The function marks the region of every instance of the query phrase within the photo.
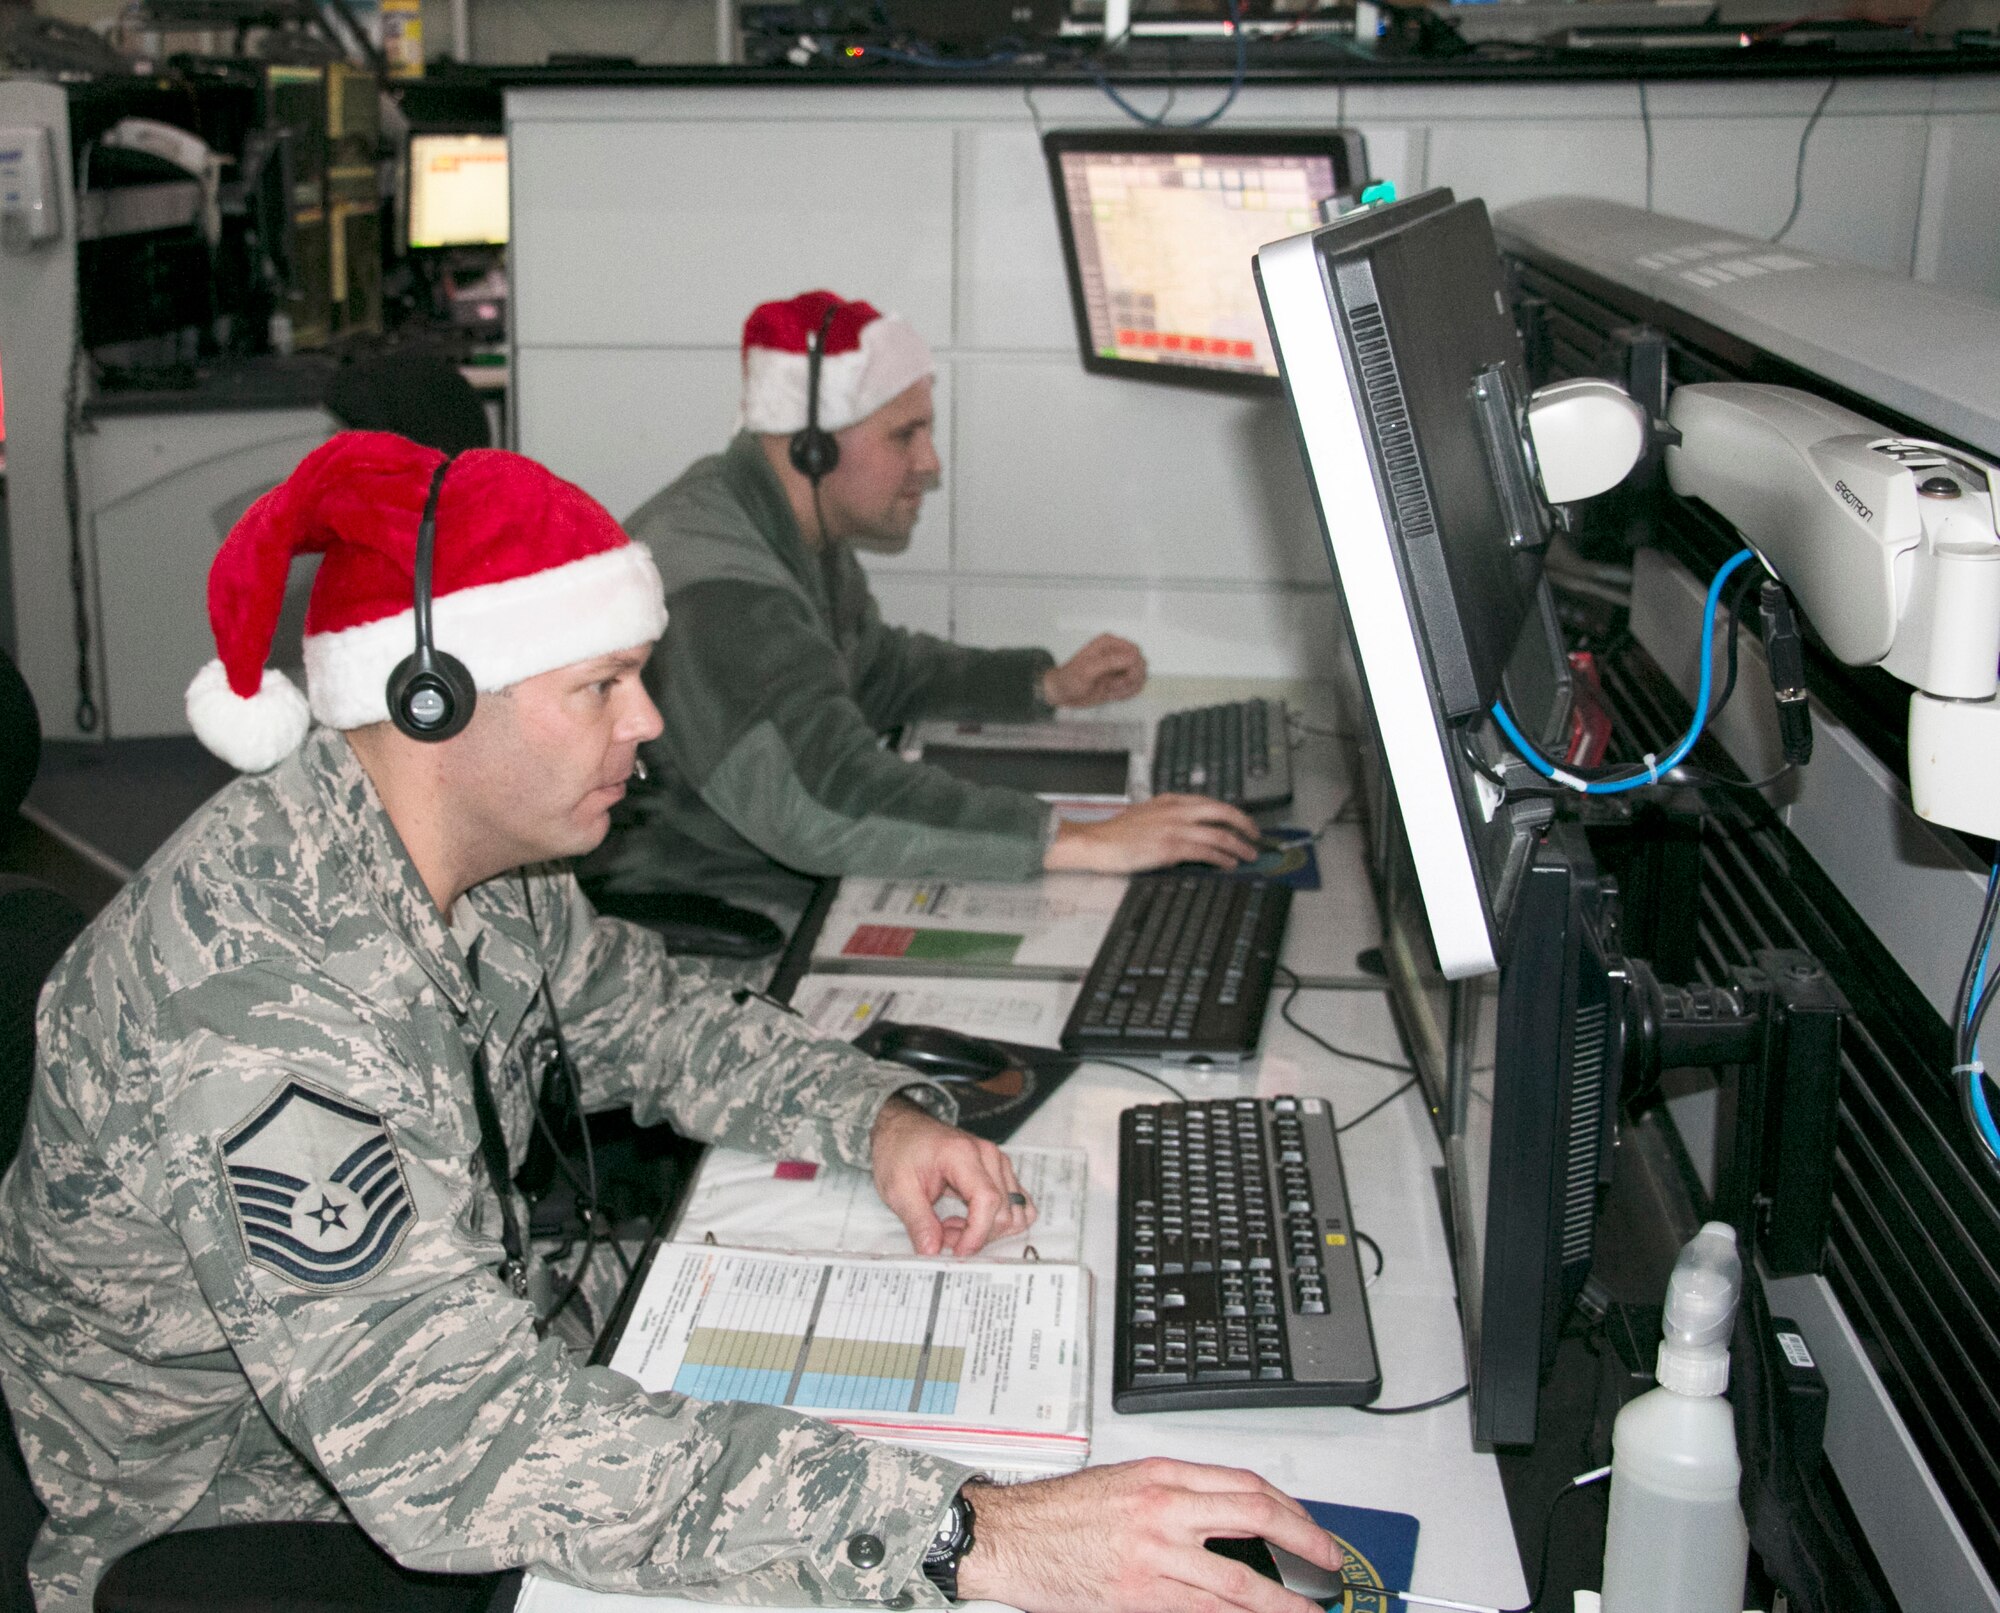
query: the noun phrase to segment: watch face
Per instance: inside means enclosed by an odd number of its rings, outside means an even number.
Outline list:
[[[970,1502],[961,1494],[954,1498],[923,1558],[922,1565],[926,1575],[942,1585],[947,1574],[951,1581],[948,1592],[955,1588],[956,1570],[959,1561],[972,1544],[972,1510]]]

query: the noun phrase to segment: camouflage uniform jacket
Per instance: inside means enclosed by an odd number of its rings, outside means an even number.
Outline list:
[[[594,1588],[775,1604],[942,1603],[918,1562],[966,1469],[847,1435],[788,1411],[651,1393],[536,1336],[530,1307],[499,1282],[499,1204],[482,1174],[469,1060],[482,1044],[515,1169],[533,1126],[528,1074],[548,1025],[536,993],[545,969],[591,1108],[629,1101],[639,1117],[745,1149],[865,1165],[876,1111],[907,1079],[754,1000],[740,1007],[694,962],[668,958],[657,936],[593,914],[567,873],[539,870],[469,892],[478,927],[469,958],[443,923],[343,735],[318,729],[286,764],[225,788],[128,886],[62,961],[39,1004],[37,1074],[21,1154],[0,1186],[0,1377],[33,1479],[49,1510],[30,1569],[41,1609],[87,1610],[102,1569],[134,1545],[178,1527],[350,1515],[406,1566],[470,1573],[524,1565]]]

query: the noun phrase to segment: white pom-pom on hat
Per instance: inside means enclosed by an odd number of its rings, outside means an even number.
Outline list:
[[[302,743],[311,721],[306,698],[289,678],[274,668],[264,668],[258,693],[246,699],[231,690],[224,664],[218,659],[209,661],[190,682],[185,699],[186,715],[195,734],[210,751],[243,773],[267,772]]]

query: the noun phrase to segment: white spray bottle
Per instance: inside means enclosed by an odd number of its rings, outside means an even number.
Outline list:
[[[1729,1372],[1729,1341],[1743,1274],[1734,1229],[1711,1221],[1682,1249],[1669,1282],[1655,1388],[1624,1406],[1615,1422],[1601,1613],[1741,1613],[1749,1539],[1739,1499],[1741,1469],[1731,1408],[1724,1396]]]

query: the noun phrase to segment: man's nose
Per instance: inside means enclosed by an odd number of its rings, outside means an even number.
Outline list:
[[[658,738],[664,729],[664,721],[657,707],[643,686],[636,686],[620,725],[620,737],[642,744]]]

